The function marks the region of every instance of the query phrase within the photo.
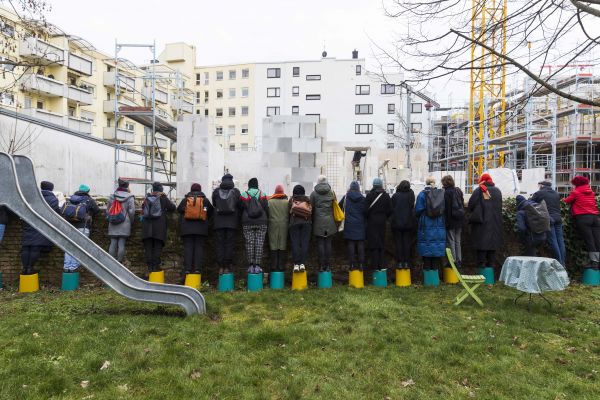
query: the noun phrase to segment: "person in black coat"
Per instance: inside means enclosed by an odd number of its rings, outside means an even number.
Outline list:
[[[21,258],[23,269],[22,274],[27,275],[34,274],[38,272],[33,270],[36,262],[40,257],[42,252],[49,252],[53,246],[52,242],[30,225],[23,223],[22,238],[22,243]],[[58,200],[52,191],[54,187],[53,183],[46,181],[41,181],[41,191],[45,201],[55,212],[59,213]]]
[[[213,206],[202,191],[201,184],[195,183],[191,185],[190,192],[182,199],[178,206],[177,211],[181,215],[180,222],[180,236],[182,237],[184,250],[184,274],[195,273],[201,273],[203,265],[204,243],[205,239],[208,235],[209,221],[213,214]],[[203,207],[206,213],[206,219],[186,219],[186,210],[189,198],[193,201],[194,197],[198,202],[201,197],[203,203]]]
[[[167,197],[163,190],[163,185],[155,181],[152,185],[152,192],[146,195],[145,203],[142,207],[143,211],[146,206],[149,197],[159,197],[161,212],[160,216],[156,218],[143,217],[142,222],[142,240],[144,245],[145,257],[149,272],[155,272],[160,271],[162,249],[166,241],[167,231],[167,222],[166,213],[175,211],[176,207]]]
[[[225,174],[222,178],[220,186],[213,191],[212,196],[212,203],[214,210],[213,227],[215,231],[215,235],[216,257],[219,268],[219,274],[230,273],[233,266],[236,232],[239,226],[240,218],[240,191],[234,187],[233,176],[230,174]],[[229,208],[228,204],[232,205]]]
[[[383,181],[379,178],[373,179],[373,188],[366,197],[364,213],[367,220],[366,233],[367,242],[371,257],[371,265],[374,270],[380,270],[385,269],[384,251],[385,247],[385,242],[386,222],[392,211],[391,200],[389,195],[383,188]]]
[[[446,229],[446,239],[447,247],[450,248],[457,267],[462,267],[462,262],[461,237],[464,220],[464,199],[463,194],[460,188],[455,187],[454,178],[450,175],[445,175],[441,180],[444,191],[444,217]]]
[[[410,257],[411,253],[411,245],[414,237],[415,217],[415,196],[414,192],[410,187],[410,182],[404,179],[397,187],[391,199],[392,206],[391,225],[392,232],[395,244],[395,251],[398,269],[404,269],[409,268]]]
[[[560,207],[560,197],[557,191],[552,188],[552,183],[549,181],[542,181],[538,183],[540,189],[532,195],[531,200],[537,203],[545,202],[551,218],[551,228],[547,235],[547,241],[556,259],[564,266],[566,262],[566,249],[564,240],[562,219]]]
[[[502,192],[495,186],[491,176],[487,173],[483,173],[479,180],[479,185],[473,192],[469,200],[468,206],[468,210],[470,214],[469,221],[471,225],[471,236],[472,244],[476,252],[476,257],[479,268],[490,267],[495,267],[496,251],[502,249],[503,245]],[[479,215],[483,218],[479,221],[476,221],[474,215]],[[477,209],[481,209],[481,213]]]

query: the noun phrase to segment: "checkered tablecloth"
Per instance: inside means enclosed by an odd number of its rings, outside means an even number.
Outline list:
[[[557,260],[550,258],[517,256],[519,257],[508,257],[505,261],[502,268],[499,280],[503,282],[508,286],[527,293],[540,293],[548,291],[560,291],[565,289],[569,284],[569,278],[565,269]]]

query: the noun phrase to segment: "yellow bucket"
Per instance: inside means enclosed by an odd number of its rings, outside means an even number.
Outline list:
[[[195,273],[193,274],[189,273],[191,274],[186,274],[185,279],[185,286],[191,287],[196,289],[199,290],[201,285],[201,274],[197,274]]]
[[[396,269],[396,286],[401,287],[407,287],[411,285],[411,273],[410,269]]]
[[[34,274],[26,275],[20,275],[19,286],[19,292],[23,293],[36,292],[39,290],[39,277],[38,272]]]
[[[306,271],[302,271],[298,272],[293,272],[292,277],[292,287],[291,285],[292,290],[303,290],[307,289],[307,275]]]
[[[455,284],[459,282],[458,278],[454,271],[450,267],[447,267],[443,268],[443,277],[444,283],[449,284]]]
[[[363,271],[359,270],[351,270],[349,273],[349,285],[350,287],[359,288],[364,288],[364,276]]]
[[[149,278],[148,280],[149,282],[160,283],[164,284],[164,270],[160,270],[162,271],[152,272],[149,273]]]

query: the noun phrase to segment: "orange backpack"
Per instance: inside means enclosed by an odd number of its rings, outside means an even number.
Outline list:
[[[205,221],[207,217],[207,213],[204,207],[203,202],[204,198],[199,196],[194,195],[186,198],[186,205],[184,215],[185,220],[194,220]]]

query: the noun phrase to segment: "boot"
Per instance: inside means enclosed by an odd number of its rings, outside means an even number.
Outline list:
[[[271,250],[270,253],[270,257],[271,265],[270,269],[273,273],[273,271],[278,271],[279,260],[279,252],[276,250]]]
[[[24,266],[22,271],[23,275],[29,275],[33,274],[33,268],[30,266]]]
[[[403,269],[403,264],[402,262],[398,262],[396,266],[396,269]]]

